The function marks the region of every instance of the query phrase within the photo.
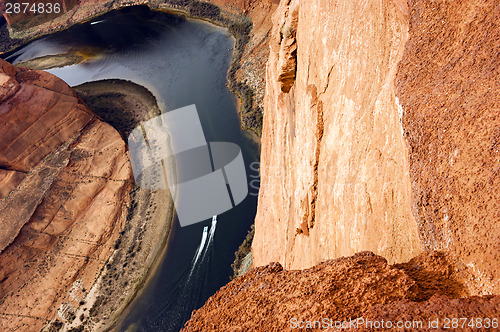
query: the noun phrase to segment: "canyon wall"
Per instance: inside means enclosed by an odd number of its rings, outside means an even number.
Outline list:
[[[286,268],[307,268],[327,259],[351,254],[363,250],[370,250],[385,257],[391,262],[407,260],[422,251],[415,221],[411,209],[411,196],[407,149],[401,122],[401,109],[395,95],[394,80],[408,34],[406,21],[407,9],[404,3],[395,5],[392,1],[330,1],[326,0],[302,1],[281,1],[273,19],[273,28],[270,42],[271,52],[267,68],[267,77],[261,161],[261,185],[255,235],[252,249],[255,266],[278,261]]]
[[[70,321],[74,320],[73,310],[87,294],[114,249],[114,245],[125,222],[129,194],[133,181],[126,145],[114,128],[98,119],[87,107],[70,87],[61,80],[47,72],[19,69],[0,59],[0,182],[2,190],[0,194],[0,311],[0,331],[38,331],[50,321],[59,317]]]
[[[500,4],[496,1],[376,1],[283,0],[274,15],[267,74],[261,162],[261,186],[252,252],[255,267],[223,287],[193,314],[183,331],[218,330],[292,331],[298,329],[336,331],[371,331],[391,328],[412,331],[453,329],[463,331],[497,329],[500,309],[499,283],[500,189],[499,177],[500,89],[500,37]],[[446,326],[446,317],[468,317],[459,324]],[[387,260],[370,252],[351,253],[368,249],[383,255]]]
[[[307,268],[327,259],[369,250],[386,257],[390,263],[404,261],[424,250],[442,250],[452,257],[472,294],[496,294],[500,290],[498,274],[500,224],[499,135],[500,131],[499,102],[499,4],[494,1],[437,2],[415,1],[290,1],[281,2],[274,16],[267,73],[261,168],[261,187],[253,248],[254,265],[261,266],[277,260],[286,268]]]

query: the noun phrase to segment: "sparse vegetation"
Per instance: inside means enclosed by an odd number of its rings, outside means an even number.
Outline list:
[[[69,329],[68,332],[80,332],[84,331],[84,327],[83,325],[79,325],[79,326]]]
[[[48,328],[48,332],[56,332],[60,331],[63,326],[63,323],[61,322],[62,321],[56,320],[52,322]]]
[[[101,295],[97,297],[96,300],[93,305],[89,311],[89,316],[92,317],[96,316],[98,311],[98,309],[101,305],[104,300],[104,296]]]
[[[67,316],[67,321],[69,322],[73,322],[76,318],[76,316],[73,311],[68,311]]]
[[[233,270],[233,275],[231,279],[235,278],[238,272],[238,271],[241,267],[242,262],[245,256],[250,253],[253,239],[255,231],[255,224],[252,224],[251,228],[248,233],[245,239],[238,249],[235,253],[235,259],[232,265],[231,266]]]
[[[196,17],[209,18],[210,20],[217,21],[221,21],[222,19],[220,15],[220,8],[215,5],[210,3],[204,2],[194,1],[190,4],[189,9],[189,11],[191,15],[191,16]]]

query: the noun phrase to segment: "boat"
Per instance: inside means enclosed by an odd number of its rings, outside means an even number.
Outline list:
[[[203,233],[207,233],[208,231],[208,226],[204,226],[203,231]]]

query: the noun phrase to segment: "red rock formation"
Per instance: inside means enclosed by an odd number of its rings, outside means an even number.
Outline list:
[[[46,72],[18,69],[0,59],[1,70],[0,141],[0,249],[0,330],[39,331],[48,321],[61,316],[69,319],[71,310],[92,286],[101,269],[113,250],[113,245],[125,221],[125,206],[131,186],[131,172],[125,144],[116,130],[98,119],[63,81]]]
[[[500,211],[499,143],[500,138],[498,50],[500,38],[498,5],[494,0],[481,3],[444,1],[439,4],[411,0],[409,9],[403,1],[334,2],[316,0],[312,2],[283,1],[275,14],[267,79],[261,167],[262,176],[253,252],[254,264],[261,265],[278,260],[287,268],[309,267],[325,259],[353,253],[360,250],[371,250],[386,257],[391,262],[409,259],[423,249],[446,250],[459,262],[463,272],[469,274],[469,285],[478,294],[498,294],[500,283],[496,270],[499,263]],[[400,105],[394,91],[397,69],[397,94],[400,98]],[[410,23],[410,37],[407,42],[407,18]]]
[[[277,259],[287,267],[306,267],[328,258],[367,248],[386,253],[389,261],[404,261],[422,250],[427,251],[404,263],[389,265],[382,257],[365,253],[320,263],[309,269],[285,271],[279,263],[253,269],[222,288],[191,316],[184,331],[281,331],[292,330],[295,322],[312,323],[311,330],[319,330],[334,321],[421,322],[404,330],[450,330],[469,331],[498,329],[500,308],[498,264],[500,227],[499,138],[499,7],[496,1],[410,1],[408,8],[403,1],[386,2],[316,1],[300,2],[282,1],[275,15],[267,73],[266,105],[262,143],[262,180],[253,250],[254,263],[258,266]],[[374,331],[378,328],[367,325],[355,326],[347,325],[326,330]],[[410,22],[409,38],[406,43],[406,18]],[[294,22],[298,10],[297,31]]]
[[[298,321],[321,321],[324,317],[329,322],[355,320],[359,318],[374,320],[378,318],[395,321],[403,319],[412,320],[421,319],[426,322],[430,319],[449,317],[497,317],[500,309],[500,297],[476,297],[465,300],[456,298],[465,294],[464,287],[454,277],[454,268],[443,254],[435,253],[426,253],[405,264],[389,266],[386,260],[369,252],[363,252],[352,256],[327,261],[305,270],[285,271],[279,263],[253,269],[222,288],[200,309],[195,311],[183,331],[291,331]],[[317,327],[313,330],[324,330]]]
[[[462,331],[495,330],[500,326],[497,319],[500,308],[500,297],[496,296],[492,296],[474,297],[462,299],[456,299],[443,295],[435,295],[430,300],[423,302],[412,302],[403,300],[384,305],[377,305],[367,310],[364,314],[359,328],[354,328],[346,329],[346,331],[373,331],[375,322],[385,322],[385,326],[389,326],[387,322],[391,322],[393,329],[397,328],[397,324],[406,325],[406,331],[420,331],[424,330],[441,331],[447,331],[451,330]]]

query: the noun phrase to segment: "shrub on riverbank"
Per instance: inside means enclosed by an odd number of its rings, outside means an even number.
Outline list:
[[[253,239],[255,231],[255,224],[252,224],[251,228],[243,242],[235,253],[235,259],[232,265],[231,266],[233,270],[233,276],[230,278],[232,279],[236,278],[238,276],[238,272],[240,269],[242,265],[243,260],[250,252]]]

